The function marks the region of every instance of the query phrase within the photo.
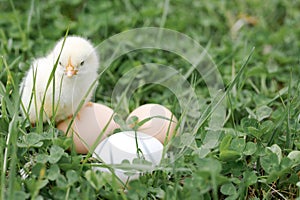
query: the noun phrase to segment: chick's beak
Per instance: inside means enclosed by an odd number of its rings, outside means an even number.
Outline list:
[[[75,68],[72,64],[71,59],[71,57],[69,57],[67,66],[66,67],[65,73],[67,77],[72,77],[72,76],[77,74],[78,70],[75,70]]]

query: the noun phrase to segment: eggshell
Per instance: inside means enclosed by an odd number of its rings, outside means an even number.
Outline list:
[[[176,133],[175,130],[178,121],[177,120],[170,110],[163,106],[158,104],[146,104],[137,108],[131,112],[127,119],[128,121],[131,117],[135,116],[138,117],[138,122],[142,122],[141,121],[150,117],[154,117],[142,125],[138,128],[138,131],[145,133],[152,136],[156,138],[162,143],[164,143],[166,138],[167,138],[166,142],[167,141]]]
[[[104,105],[96,103],[89,103],[81,109],[75,119],[71,126],[70,130],[68,131],[67,136],[72,137],[75,145],[76,152],[86,154],[96,141],[98,137],[108,123],[106,130],[102,134],[101,139],[99,143],[115,130],[115,129],[119,127],[114,121],[111,117],[114,113],[112,109]],[[65,132],[66,133],[69,124],[72,119],[68,119],[58,124],[57,128]]]
[[[142,155],[144,159],[151,162],[153,167],[159,164],[161,160],[163,152],[163,146],[160,141],[155,138],[144,133],[131,131],[123,131],[110,136],[101,142],[97,147],[94,152],[93,157],[97,158],[101,158],[104,163],[109,164],[121,164],[123,160],[127,160],[131,163],[136,158],[138,158],[137,149],[138,148],[142,151]],[[138,178],[140,172],[136,171],[133,173],[131,172],[134,171],[134,164],[130,171],[132,175],[128,175],[127,171],[119,168],[115,168],[115,173],[124,183],[128,179],[132,180]],[[104,168],[96,167],[95,170],[108,171],[108,169]]]

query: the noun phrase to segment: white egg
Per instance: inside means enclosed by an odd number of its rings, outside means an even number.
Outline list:
[[[71,126],[71,129],[68,131],[67,136],[72,137],[74,142],[75,148],[77,153],[81,153],[84,154],[88,153],[89,149],[93,146],[95,142],[99,142],[94,146],[96,146],[117,128],[119,128],[118,124],[116,124],[112,118],[114,111],[110,108],[104,105],[96,103],[90,103],[83,107],[79,112]],[[58,124],[57,128],[65,132],[66,133],[69,124],[72,119],[68,119]],[[98,137],[101,137],[99,141],[97,141]]]
[[[150,118],[152,118],[138,128],[138,131],[145,133],[152,136],[156,138],[162,143],[171,139],[171,138],[176,132],[177,120],[170,110],[163,106],[158,104],[146,104],[137,108],[131,112],[127,119],[127,120],[134,116],[138,117],[138,122],[140,122],[145,119]]]
[[[127,171],[123,169],[118,168],[117,166],[113,166],[116,174],[124,183],[129,179],[130,180],[138,178],[140,173],[138,170],[134,170],[134,164],[131,162],[136,158],[142,157],[153,164],[151,168],[159,164],[162,158],[163,151],[163,147],[162,143],[155,138],[144,133],[131,131],[124,131],[112,135],[101,142],[97,147],[94,152],[93,157],[101,159],[104,163],[109,164],[116,165],[121,164],[123,160],[128,160],[132,166],[131,170]],[[108,171],[107,168],[94,167],[95,170]],[[129,171],[134,173],[128,176]],[[138,149],[140,149],[141,153],[138,153]]]

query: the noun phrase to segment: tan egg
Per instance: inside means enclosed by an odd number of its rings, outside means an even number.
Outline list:
[[[169,140],[175,134],[175,130],[178,122],[176,118],[172,113],[170,110],[163,106],[158,104],[146,104],[137,108],[131,112],[127,119],[128,121],[131,117],[135,116],[138,117],[138,122],[140,122],[145,119],[150,118],[152,118],[138,128],[138,131],[145,133],[152,136],[156,138],[162,143]]]
[[[104,128],[107,124],[107,127],[97,144],[95,144],[96,146],[117,128],[120,128],[114,121],[111,117],[114,113],[112,109],[104,105],[96,103],[89,103],[80,110],[71,127],[66,136],[72,137],[76,148],[76,152],[84,154],[88,153],[88,151],[94,144]],[[65,132],[66,133],[69,124],[72,119],[68,119],[58,124],[57,128]]]

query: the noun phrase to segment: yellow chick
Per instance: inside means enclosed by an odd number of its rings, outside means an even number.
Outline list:
[[[99,66],[99,60],[95,49],[89,41],[81,37],[75,36],[70,36],[66,38],[64,45],[63,43],[64,39],[62,39],[57,43],[52,51],[45,57],[36,59],[32,64],[21,84],[21,99],[25,109],[24,115],[28,114],[31,123],[35,123],[39,119],[39,115],[41,108],[43,111],[43,122],[48,118],[55,117],[55,121],[57,122],[73,115],[77,109],[81,101],[85,96],[90,88],[93,87],[90,91],[85,100],[85,102],[90,101],[96,84],[93,85],[98,75],[97,71]],[[53,70],[57,61],[58,63],[54,76],[50,83],[49,87],[46,91],[47,84]],[[43,97],[44,99],[44,104],[42,107]]]

